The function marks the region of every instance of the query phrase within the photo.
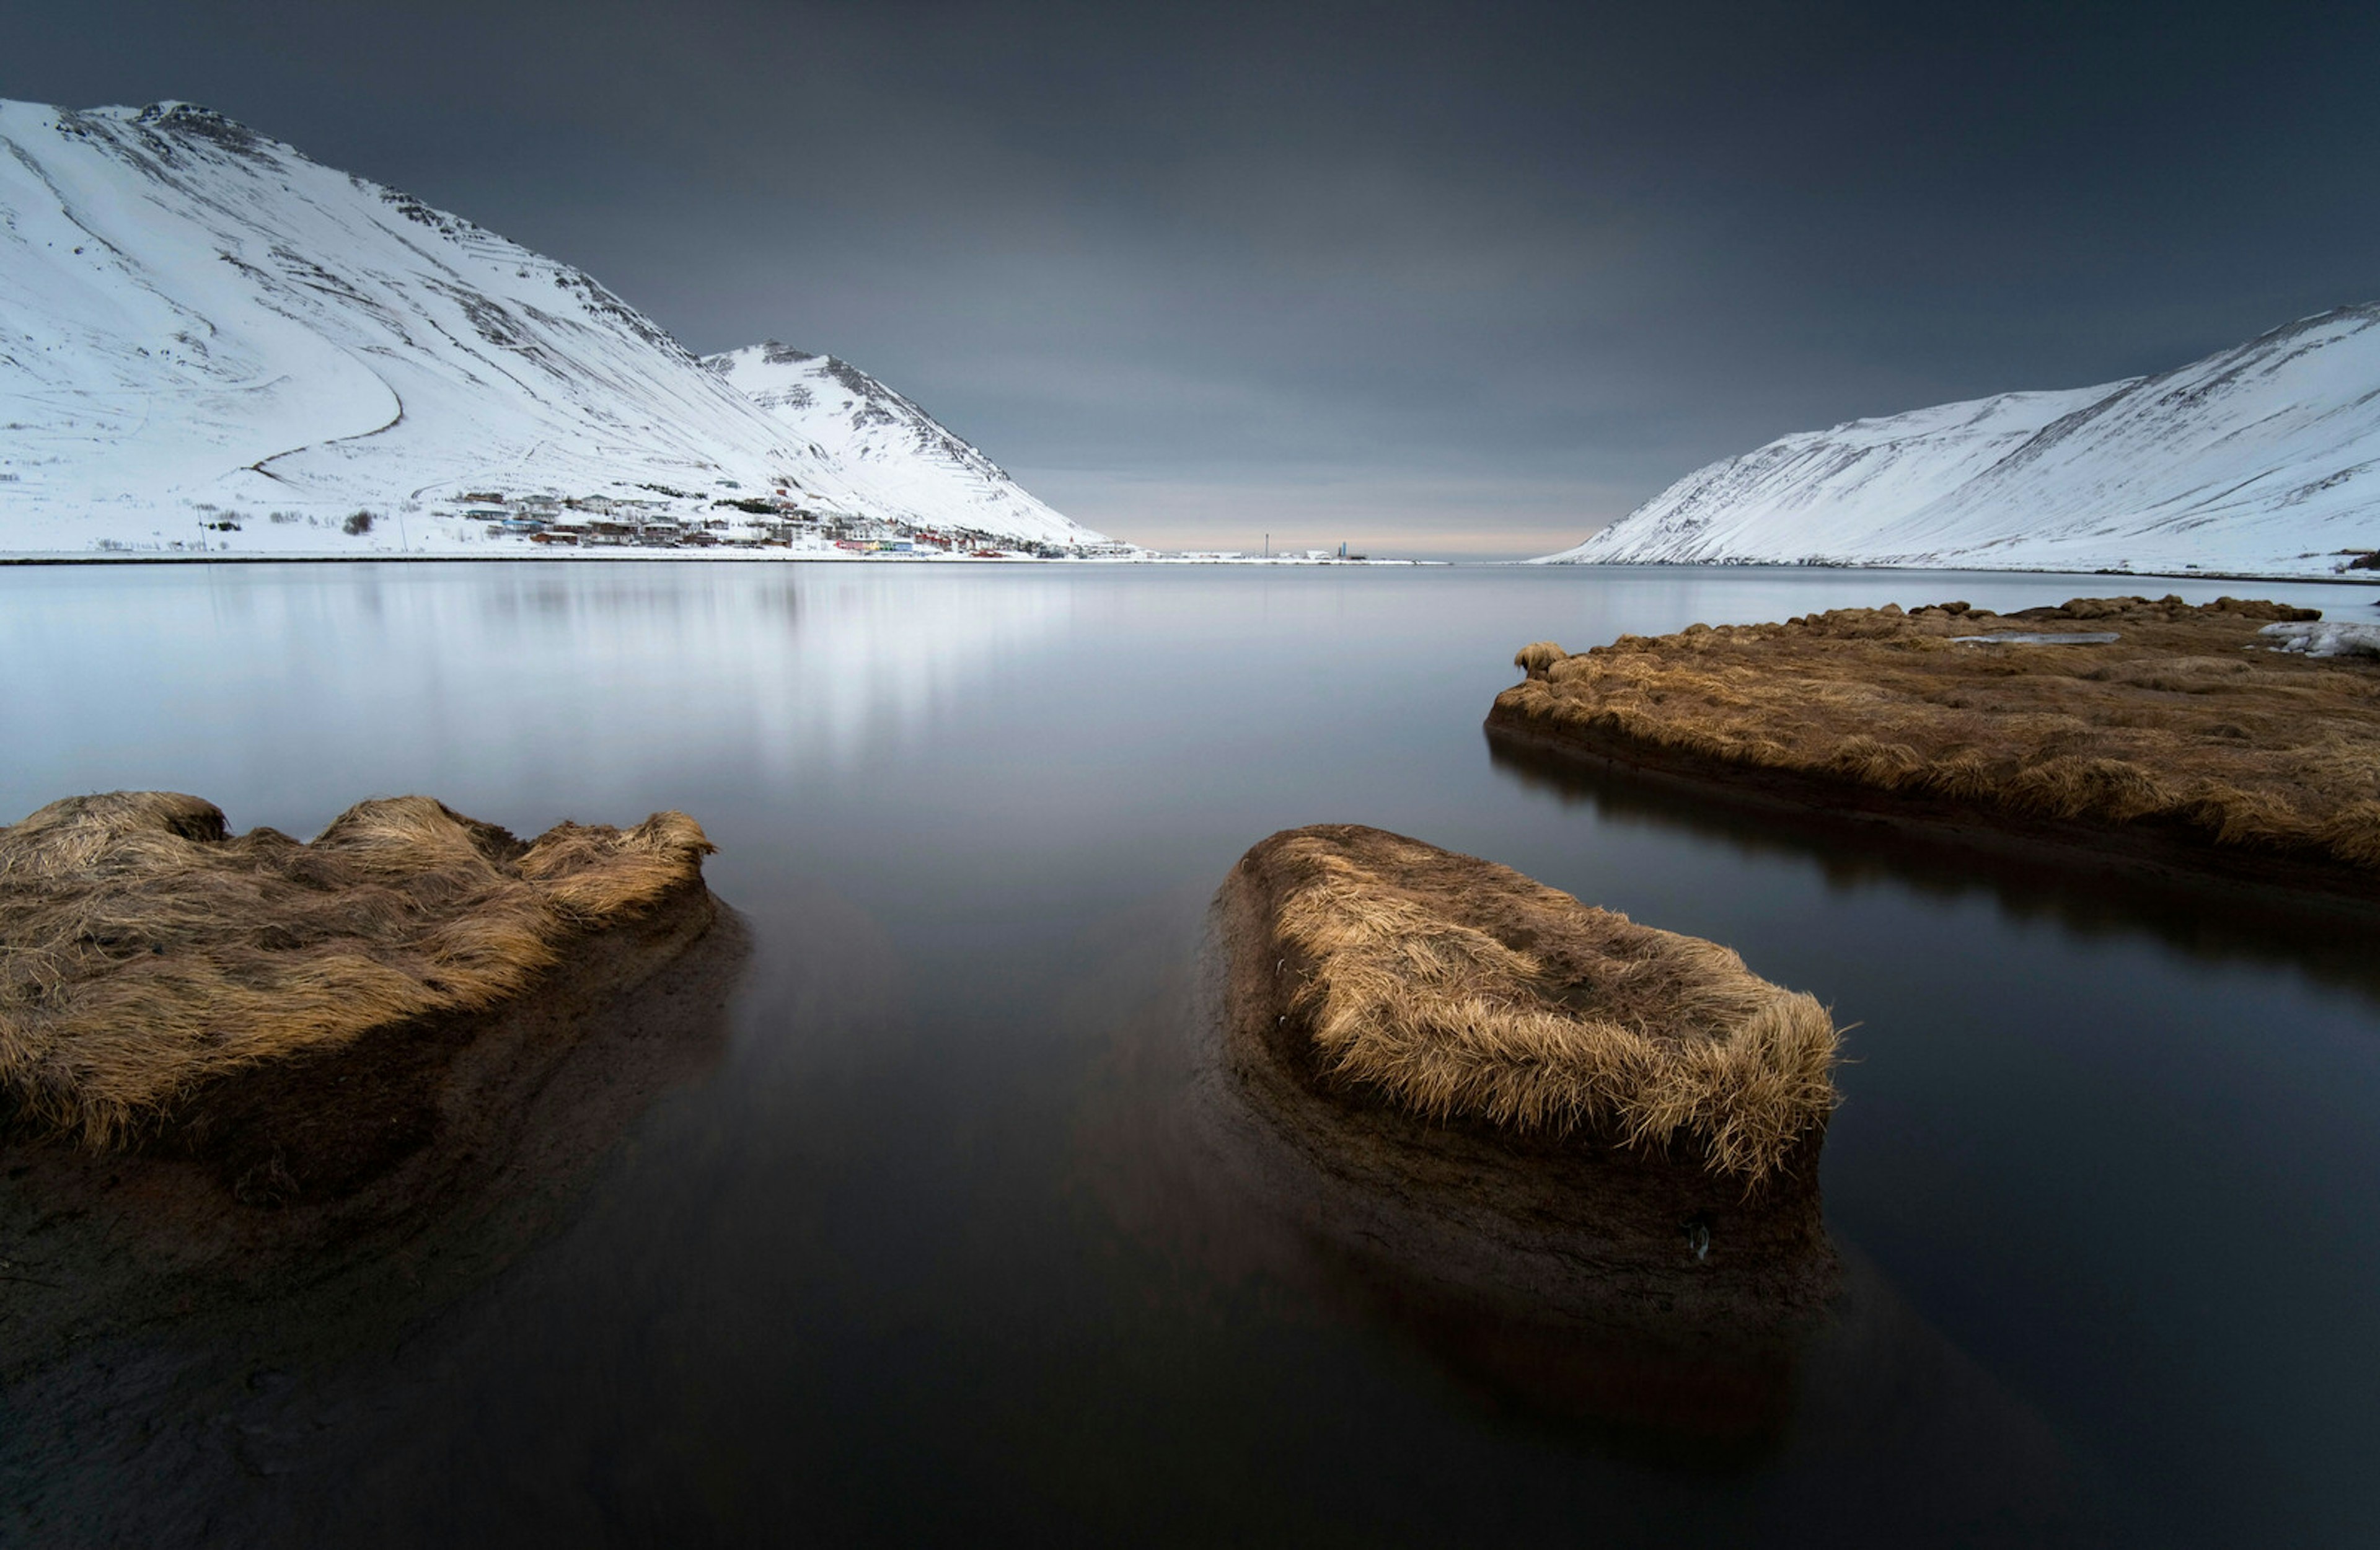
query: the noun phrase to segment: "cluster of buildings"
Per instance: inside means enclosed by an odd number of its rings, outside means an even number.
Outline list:
[[[710,499],[686,491],[652,487],[650,496],[509,495],[494,490],[465,492],[457,516],[484,525],[487,537],[547,546],[669,549],[828,549],[860,554],[963,554],[984,558],[1064,557],[1080,551],[961,527],[935,528],[802,505],[782,490],[767,496]],[[1129,553],[1130,545],[1102,544],[1096,548]]]
[[[499,491],[476,491],[464,494],[463,519],[485,524],[490,539],[517,538],[539,545],[638,547],[669,549],[691,547],[792,547],[799,515],[770,511],[765,515],[736,510],[733,515],[688,511],[683,502],[658,496],[650,499],[607,496],[561,497],[542,494],[509,497]]]

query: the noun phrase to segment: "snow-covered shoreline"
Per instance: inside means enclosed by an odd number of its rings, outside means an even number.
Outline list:
[[[2188,568],[2170,570],[2130,569],[2083,569],[2059,564],[2015,565],[1961,562],[1926,564],[1900,560],[1882,562],[1730,559],[1704,561],[1652,560],[1555,560],[1549,557],[1507,562],[1514,565],[1536,567],[1554,564],[1625,571],[1668,568],[1691,571],[1754,571],[1933,575],[1947,573],[1972,573],[1997,575],[2036,575],[2083,576],[2109,580],[2274,583],[2280,582],[2316,582],[2380,588],[2380,570],[2296,570],[2242,571]]]
[[[0,552],[0,566],[89,566],[177,564],[582,563],[784,564],[788,563],[1075,566],[1219,565],[1257,567],[1447,567],[1456,563],[1428,559],[1236,555],[1144,551],[1126,555],[978,555],[950,553],[870,554],[813,550],[709,551],[511,549],[499,553],[395,551],[349,554],[212,551],[122,552]]]

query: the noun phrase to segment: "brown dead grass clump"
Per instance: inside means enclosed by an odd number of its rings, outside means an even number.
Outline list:
[[[1818,1001],[1754,976],[1733,951],[1712,942],[1639,926],[1495,865],[1371,829],[1320,825],[1273,837],[1248,858],[1271,877],[1275,935],[1306,975],[1290,1003],[1306,1023],[1323,1073],[1368,1086],[1427,1119],[1468,1118],[1527,1132],[1594,1131],[1630,1145],[1658,1147],[1690,1137],[1712,1170],[1756,1183],[1832,1111],[1837,1031]]]
[[[364,802],[344,813],[310,844],[264,827],[234,838],[213,805],[175,793],[117,793],[57,801],[0,833],[0,1088],[26,1118],[98,1146],[121,1145],[203,1083],[260,1063],[339,1047],[370,1032],[445,1013],[485,1011],[526,989],[583,935],[643,914],[700,879],[700,857],[712,849],[693,818],[666,811],[629,829],[564,823],[529,843],[419,796]]]
[[[2228,599],[2195,608],[2171,597],[2083,599],[2002,617],[1956,602],[1915,611],[1846,609],[1771,624],[1690,628],[1658,639],[1629,636],[1573,657],[1537,642],[1515,659],[1530,676],[1499,696],[1488,724],[1555,744],[1682,756],[1693,763],[1775,772],[2036,819],[2161,831],[2189,842],[2380,872],[2380,666],[2280,653],[2256,633],[2265,623],[2319,617],[2313,611]],[[1956,636],[2113,633],[2115,641],[2092,644],[1967,644]]]

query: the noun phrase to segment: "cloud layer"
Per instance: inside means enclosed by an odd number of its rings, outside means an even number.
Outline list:
[[[775,336],[847,357],[905,390],[1071,515],[1151,542],[1336,544],[1436,553],[1535,552],[1567,545],[1701,462],[1789,430],[2006,388],[2072,386],[2172,365],[2318,308],[2380,296],[2379,107],[2369,85],[2380,19],[2372,8],[1931,7],[1317,6],[1182,8],[759,4],[208,7],[98,1],[0,25],[0,94],[82,104],[176,96],[209,103],[330,163],[397,185],[596,273],[700,351]]]

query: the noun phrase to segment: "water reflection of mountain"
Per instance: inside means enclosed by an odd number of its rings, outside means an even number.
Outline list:
[[[460,769],[439,788],[505,817],[520,791],[568,789],[590,771],[658,800],[688,766],[782,780],[819,769],[848,772],[918,738],[996,667],[1012,668],[1068,619],[1077,592],[1062,578],[991,569],[921,579],[905,566],[649,564],[209,566],[201,585],[185,569],[56,571],[46,587],[16,589],[0,634],[14,660],[54,660],[62,642],[75,643],[74,673],[22,675],[9,686],[0,714],[18,747],[90,751],[93,764],[114,771],[204,705],[220,772],[178,766],[157,779],[191,789],[245,791],[264,769],[352,769],[355,790],[395,790],[431,762]],[[78,779],[66,769],[28,795],[45,801]],[[306,706],[303,746],[289,746],[291,704]],[[261,814],[283,828],[304,829],[308,814]],[[85,689],[93,682],[112,685],[98,702]]]
[[[1487,743],[1497,773],[1567,805],[1586,805],[1603,824],[1654,828],[1718,841],[1743,856],[1787,857],[1814,863],[1836,891],[1893,887],[1939,898],[1986,897],[2011,921],[2047,920],[2082,938],[2110,940],[2145,937],[2199,959],[2294,967],[2380,1001],[2380,959],[2372,954],[2369,917],[2314,902],[2299,911],[2273,902],[2244,904],[2217,879],[2140,876],[2057,858],[1984,849],[1820,812],[1729,801],[1722,792],[1690,789],[1586,763],[1490,733]]]
[[[575,668],[636,697],[640,709],[660,720],[688,700],[681,674],[698,662],[706,676],[704,700],[731,708],[759,756],[777,770],[820,760],[847,769],[887,742],[902,742],[950,707],[979,674],[1052,632],[1069,615],[1075,594],[1062,580],[1018,575],[939,576],[922,587],[913,576],[869,573],[856,566],[816,566],[794,571],[706,568],[690,582],[678,566],[662,575],[526,574],[508,568],[458,599],[432,591],[429,606],[473,614],[492,655],[509,660],[531,653],[546,660],[523,664],[530,676]]]

